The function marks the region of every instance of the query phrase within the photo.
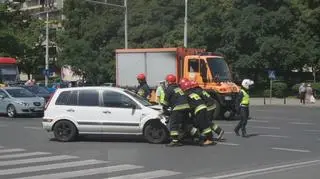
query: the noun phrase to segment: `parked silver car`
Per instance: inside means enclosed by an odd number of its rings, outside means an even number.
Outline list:
[[[0,113],[5,113],[10,117],[12,118],[20,114],[43,114],[44,111],[45,99],[37,96],[31,92],[23,88],[19,87],[7,87],[5,88],[1,88],[0,91]]]

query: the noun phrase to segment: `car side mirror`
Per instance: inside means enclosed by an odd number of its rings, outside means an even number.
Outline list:
[[[0,99],[4,99],[6,97],[4,95],[0,95]]]

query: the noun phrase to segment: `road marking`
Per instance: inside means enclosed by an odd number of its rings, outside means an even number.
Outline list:
[[[178,172],[177,172],[165,170],[158,170],[156,171],[146,172],[142,173],[132,174],[120,176],[114,177],[109,177],[105,179],[151,179],[163,177],[167,177],[180,174],[182,173]]]
[[[21,152],[25,151],[25,149],[21,149],[17,148],[18,149],[4,149],[0,150],[0,154],[3,153],[17,152]]]
[[[295,152],[300,152],[307,153],[311,151],[307,150],[295,149],[286,148],[282,148],[274,147],[271,149],[276,150],[288,151]]]
[[[97,168],[82,170],[67,172],[63,172],[52,174],[48,174],[33,176],[28,177],[16,178],[17,179],[61,179],[77,177],[89,176],[91,175],[104,174],[109,173],[122,171],[143,168],[142,166],[132,165],[115,165],[117,166],[113,166]]]
[[[258,126],[247,126],[253,128],[266,129],[271,129],[280,130],[280,127],[272,127]]]
[[[27,126],[23,128],[28,129],[41,130],[45,130],[41,127],[37,127]]]
[[[4,155],[0,156],[0,159],[17,158],[24,157],[26,157],[41,155],[45,155],[50,154],[52,153],[42,152],[31,152],[33,153],[28,153],[16,154]]]
[[[253,122],[264,123],[269,123],[269,121],[263,120],[258,120],[252,119],[250,120],[249,121],[249,122]]]
[[[290,122],[290,124],[301,125],[314,125],[314,123],[304,122]]]
[[[42,157],[36,158],[24,159],[16,160],[4,161],[0,161],[0,167],[5,166],[17,165],[26,164],[37,163],[42,162],[46,162],[55,161],[71,159],[75,159],[80,158],[76,156],[60,155],[58,156]]]
[[[250,177],[255,176],[264,175],[274,173],[286,171],[296,169],[307,167],[319,165],[319,163],[311,163],[313,164],[308,164],[300,166],[286,167],[288,168],[277,169],[275,170],[262,172],[250,174],[244,175],[238,177],[234,177],[231,179],[241,179]]]
[[[240,144],[231,143],[221,142],[217,142],[218,144],[232,146],[239,146]]]
[[[216,124],[219,126],[236,126],[233,124]]]
[[[303,130],[306,132],[320,132],[320,130]]]
[[[233,134],[235,132],[224,132],[224,134]]]
[[[281,138],[291,138],[288,136],[274,135],[258,135],[264,137],[268,137]]]
[[[25,173],[42,171],[49,170],[59,169],[63,168],[74,167],[78,167],[82,166],[99,164],[104,163],[108,163],[104,161],[94,160],[85,160],[83,161],[78,161],[62,163],[58,163],[45,165],[35,166],[26,167],[10,169],[2,170],[0,170],[0,175],[8,175]]]
[[[0,124],[0,127],[8,127],[8,125],[2,124]]]
[[[301,162],[289,164],[284,165],[280,165],[271,167],[258,169],[245,171],[241,172],[232,173],[218,176],[211,177],[207,177],[207,179],[222,179],[227,178],[240,176],[262,172],[271,171],[275,171],[273,170],[288,168],[298,166],[303,166],[308,165],[314,163],[320,163],[320,160],[313,160],[311,161]]]

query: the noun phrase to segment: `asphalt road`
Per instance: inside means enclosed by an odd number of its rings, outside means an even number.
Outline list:
[[[201,179],[245,178],[254,179],[279,178],[284,179],[319,178],[320,172],[320,112],[319,108],[297,107],[260,106],[251,108],[251,115],[254,119],[248,121],[248,133],[252,136],[248,139],[235,136],[232,132],[237,121],[217,121],[226,131],[225,137],[226,141],[214,146],[206,147],[192,146],[188,145],[176,148],[168,148],[163,145],[154,145],[146,143],[138,137],[98,136],[83,138],[76,142],[62,143],[52,140],[53,135],[41,129],[41,119],[33,118],[18,118],[12,120],[4,117],[0,117],[0,179],[7,179],[11,178],[38,179],[88,178],[93,179],[142,179],[161,178],[178,179],[182,178],[193,179]]]

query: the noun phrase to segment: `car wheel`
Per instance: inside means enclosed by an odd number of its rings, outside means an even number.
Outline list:
[[[157,144],[164,143],[167,139],[168,141],[168,132],[167,128],[163,124],[153,123],[152,122],[146,126],[144,130],[144,136],[146,140],[150,143]]]
[[[59,141],[64,142],[74,141],[77,136],[77,129],[75,125],[71,122],[70,121],[62,120],[63,121],[59,121],[55,124],[53,129],[55,138]]]
[[[7,108],[7,116],[11,118],[12,118],[16,117],[16,113],[17,115],[16,110],[14,106],[10,104]]]
[[[214,102],[216,106],[216,107],[214,111],[213,118],[214,120],[218,120],[221,119],[221,114],[220,116],[221,110],[221,104],[215,99],[214,98]]]

